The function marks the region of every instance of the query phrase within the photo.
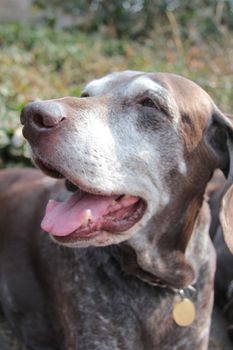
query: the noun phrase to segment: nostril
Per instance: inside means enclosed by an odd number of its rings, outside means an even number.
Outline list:
[[[34,114],[32,120],[33,118],[33,123],[39,127],[41,128],[45,127],[42,116],[38,114]]]
[[[66,119],[65,117],[54,115],[50,115],[45,113],[43,114],[42,114],[37,113],[32,116],[32,120],[33,124],[39,128],[53,128],[59,124]]]

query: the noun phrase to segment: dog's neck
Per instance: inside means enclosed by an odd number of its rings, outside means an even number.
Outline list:
[[[188,219],[178,226],[176,231],[174,226],[171,225],[166,232],[159,231],[156,225],[156,219],[153,226],[157,231],[151,231],[151,235],[147,232],[139,232],[140,240],[132,239],[129,242],[121,244],[118,248],[112,250],[114,256],[120,264],[123,271],[132,276],[134,276],[151,285],[157,285],[164,286],[171,289],[184,289],[195,283],[201,263],[205,254],[206,247],[209,241],[208,233],[210,222],[210,215],[207,203],[204,201],[200,209],[195,200],[191,208],[187,208],[187,214]],[[189,230],[186,243],[178,237],[183,237],[184,230]],[[142,235],[145,235],[144,245],[141,244],[142,240]],[[202,237],[200,247],[200,238],[196,238],[201,235]],[[190,213],[191,209],[192,215]]]
[[[111,251],[111,255],[117,260],[121,267],[122,271],[128,275],[135,277],[141,281],[151,286],[158,287],[170,290],[174,292],[176,292],[180,290],[172,286],[167,284],[165,280],[160,278],[154,274],[151,273],[144,270],[137,264],[137,260],[136,256],[133,252],[128,246],[124,245],[119,249],[119,247],[115,248],[112,247]]]

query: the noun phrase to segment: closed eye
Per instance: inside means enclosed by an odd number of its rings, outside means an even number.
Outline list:
[[[145,107],[156,108],[156,106],[154,102],[151,98],[144,98],[138,102],[139,104]]]
[[[158,111],[163,113],[167,115],[168,117],[170,114],[169,109],[167,103],[162,99],[157,97],[151,98],[147,96],[142,97],[138,98],[138,99],[136,102],[138,106],[142,106],[142,108],[146,108],[149,114],[150,111],[151,112]]]

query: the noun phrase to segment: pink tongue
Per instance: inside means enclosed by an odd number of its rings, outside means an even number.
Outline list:
[[[78,190],[65,202],[59,202],[52,200],[49,201],[46,208],[46,212],[41,224],[41,228],[45,231],[57,236],[66,236],[70,234],[76,230],[81,226],[87,209],[91,210],[91,221],[96,222],[100,221],[100,218],[108,212],[108,208],[112,203],[113,200],[117,198],[117,196],[107,196],[109,197],[89,194],[85,194],[80,200],[80,194]]]

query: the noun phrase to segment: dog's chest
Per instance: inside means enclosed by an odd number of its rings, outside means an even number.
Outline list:
[[[53,264],[59,263],[59,269],[50,265],[50,271],[56,268],[58,272],[53,277],[53,289],[55,305],[61,327],[64,331],[66,349],[111,350],[149,349],[178,350],[186,349],[184,342],[188,339],[189,345],[193,343],[195,349],[200,349],[195,345],[199,342],[195,335],[197,326],[187,327],[180,327],[175,324],[172,315],[172,308],[177,297],[174,293],[158,288],[152,287],[133,278],[127,277],[107,255],[101,254],[97,257],[79,251],[63,250],[58,248]]]

